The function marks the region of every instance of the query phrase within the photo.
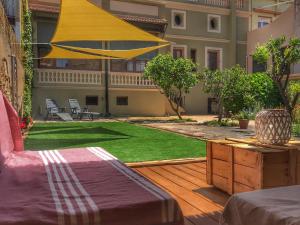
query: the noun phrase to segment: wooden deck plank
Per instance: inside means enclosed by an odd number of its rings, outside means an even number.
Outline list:
[[[206,180],[206,172],[204,173],[202,173],[198,171],[193,170],[185,166],[174,165],[174,167],[194,177],[198,177],[200,178],[201,176],[202,180]]]
[[[193,192],[195,192],[199,194],[204,198],[211,202],[215,203],[219,206],[224,206],[227,201],[227,197],[224,196],[224,193],[214,188],[213,186],[209,185],[204,181],[198,180],[198,183],[202,184],[201,185],[201,186],[195,184],[185,179],[186,178],[179,175],[178,175],[176,169],[175,171],[169,170],[164,167],[152,167],[154,168],[150,168],[162,176],[185,188]],[[196,177],[193,179],[197,179]]]
[[[156,175],[156,173],[152,171],[148,168],[143,168],[145,169],[137,169],[139,173],[147,177],[159,186],[166,190],[172,197],[174,197],[180,206],[185,217],[189,222],[195,225],[218,225],[217,221],[213,219],[205,213],[200,210],[192,205],[181,196],[178,196],[178,194],[175,194],[167,188],[166,189],[165,183],[163,187],[161,183],[162,182],[157,182],[161,179]]]
[[[189,174],[177,167],[173,166],[165,166],[161,167],[164,168],[172,173],[176,174],[178,176],[182,177],[191,182],[199,186],[203,185],[203,183],[206,179],[206,176],[204,175],[200,175],[195,177],[195,176]]]
[[[204,213],[190,204],[180,197],[171,192],[167,190],[161,185],[151,178],[154,176],[148,176],[149,174],[144,172],[140,172],[142,171],[138,169],[136,170],[141,174],[145,176],[153,182],[159,186],[163,188],[177,201],[180,206],[183,213],[185,217],[185,225],[218,225],[218,223],[205,215],[204,214]]]
[[[206,174],[206,168],[201,167],[193,164],[185,164],[182,166],[186,166],[185,167],[190,169],[194,171],[200,172],[201,173]]]
[[[135,170],[165,190],[176,199],[181,208],[185,218],[185,225],[218,225],[219,217],[224,205],[228,198],[228,195],[214,188],[206,183],[206,174],[203,174],[206,164],[205,162],[200,162],[198,163],[192,163],[176,165],[165,165],[141,167],[135,168]]]
[[[138,170],[143,174],[147,175],[147,176],[151,177],[151,179],[164,188],[178,197],[182,198],[184,200],[193,206],[198,209],[208,218],[210,218],[218,222],[220,217],[220,213],[222,209],[222,207],[215,205],[203,198],[199,195],[182,187],[171,181],[161,176],[153,171],[149,168],[139,168]]]

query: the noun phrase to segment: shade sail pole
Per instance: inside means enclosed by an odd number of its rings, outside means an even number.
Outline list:
[[[110,114],[109,99],[109,59],[105,59],[104,68],[105,66],[105,116],[108,117],[112,114]],[[104,49],[107,50],[108,48],[108,43],[106,40],[104,43]]]

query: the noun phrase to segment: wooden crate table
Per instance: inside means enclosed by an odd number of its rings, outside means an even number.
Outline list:
[[[290,142],[288,146],[277,148],[279,147],[274,148],[254,145],[257,143],[255,139],[244,140],[251,143],[240,143],[236,141],[224,140],[212,140],[207,142],[207,180],[208,184],[212,185],[230,194],[267,188],[300,184],[300,142]]]

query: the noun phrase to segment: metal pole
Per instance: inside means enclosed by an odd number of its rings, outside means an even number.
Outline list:
[[[109,59],[105,59],[104,68],[105,66],[105,116],[108,117],[112,114],[110,114],[109,103]],[[108,42],[104,42],[104,49],[108,49]]]

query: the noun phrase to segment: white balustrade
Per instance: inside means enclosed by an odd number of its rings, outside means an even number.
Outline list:
[[[245,0],[237,0],[237,6],[235,6],[239,9],[243,9],[245,4]]]
[[[213,6],[222,7],[228,8],[230,5],[230,0],[205,0],[205,4]],[[246,0],[236,0],[236,7],[239,9],[243,9],[246,3]]]
[[[125,86],[144,87],[150,87],[155,88],[156,87],[152,81],[147,79],[142,76],[144,75],[140,73],[136,73],[118,72],[112,72],[110,75],[110,84],[113,86]]]
[[[229,7],[229,1],[231,0],[206,0],[206,4],[209,5],[221,7]]]
[[[37,68],[36,73],[38,77],[38,83],[43,84],[71,84],[90,85],[102,85],[102,73],[97,71],[90,71],[70,70],[48,69],[38,69]]]
[[[88,85],[98,85],[103,86],[104,76],[104,72],[90,71],[71,70],[53,69],[37,69],[36,73],[39,84],[65,84]],[[129,87],[152,88],[157,88],[152,81],[144,78],[142,73],[115,72],[110,72],[110,86],[119,87]]]

